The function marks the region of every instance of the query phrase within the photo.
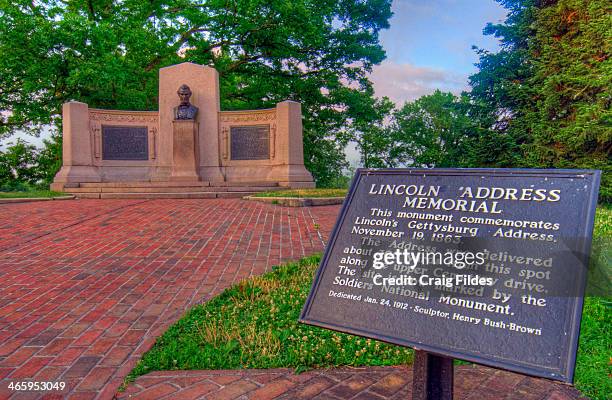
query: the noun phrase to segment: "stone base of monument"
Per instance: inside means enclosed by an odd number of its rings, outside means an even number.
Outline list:
[[[76,187],[58,187],[60,184],[52,184],[51,190],[62,191],[75,195],[79,198],[109,199],[114,198],[144,198],[148,199],[159,198],[239,198],[263,191],[286,190],[275,182],[260,182],[224,183],[213,183],[202,181],[193,181],[187,182],[173,181],[171,182],[115,182],[81,183]]]
[[[97,169],[91,166],[63,166],[57,174],[55,178],[55,182],[52,184],[57,188],[67,187],[74,182],[84,181],[85,182],[101,182],[101,177]],[[62,191],[61,189],[57,191]]]

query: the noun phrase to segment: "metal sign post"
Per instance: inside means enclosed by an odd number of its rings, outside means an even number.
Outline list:
[[[413,389],[412,400],[452,400],[453,396],[453,359],[451,358],[440,356],[421,350],[415,350],[415,356],[413,370]]]

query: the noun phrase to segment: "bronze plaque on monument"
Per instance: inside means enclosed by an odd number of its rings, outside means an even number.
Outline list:
[[[102,125],[102,160],[148,160],[148,129],[144,126],[108,126]]]
[[[252,126],[233,126],[230,128],[231,146],[231,160],[262,160],[269,159],[269,149],[270,125],[254,125]]]

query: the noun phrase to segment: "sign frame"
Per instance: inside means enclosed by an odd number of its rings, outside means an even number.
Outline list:
[[[588,198],[584,225],[583,237],[591,239],[582,241],[582,246],[578,249],[580,261],[588,266],[590,254],[601,172],[597,170],[559,169],[522,169],[488,168],[447,168],[435,169],[413,168],[377,169],[358,168],[352,180],[348,192],[330,236],[307,298],[298,321],[302,323],[345,333],[366,337],[447,357],[460,359],[496,368],[503,369],[527,375],[557,380],[567,383],[573,383],[581,320],[586,284],[586,271],[583,267],[577,272],[578,294],[574,299],[571,309],[570,325],[571,327],[568,351],[564,367],[559,374],[544,371],[537,367],[527,367],[455,350],[450,350],[445,347],[386,336],[375,332],[319,321],[309,317],[309,312],[320,284],[324,269],[328,262],[349,208],[355,197],[356,189],[361,177],[366,174],[391,175],[389,174],[464,176],[468,175],[515,176],[573,178],[584,175],[591,175],[593,183]]]

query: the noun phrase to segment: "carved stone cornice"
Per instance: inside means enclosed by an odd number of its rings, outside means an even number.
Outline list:
[[[226,111],[220,112],[220,121],[232,123],[233,122],[248,122],[267,121],[271,121],[276,119],[276,113],[275,109],[271,109],[267,110],[256,110],[234,111]]]
[[[156,111],[133,111],[111,110],[93,109],[89,109],[89,119],[95,121],[131,122],[142,123],[157,123],[159,119],[159,113]]]

